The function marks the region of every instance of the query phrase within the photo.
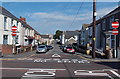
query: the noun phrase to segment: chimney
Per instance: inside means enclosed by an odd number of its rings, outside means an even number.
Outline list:
[[[20,16],[20,20],[24,22],[26,22],[26,18]]]

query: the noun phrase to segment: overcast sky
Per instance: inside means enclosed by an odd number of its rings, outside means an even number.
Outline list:
[[[80,30],[83,23],[84,25],[84,23],[88,24],[92,22],[92,2],[3,2],[2,5],[5,8],[17,17],[19,17],[21,16],[26,18],[27,19],[27,23],[29,24],[41,34],[51,34],[55,33],[55,31],[59,29],[60,30]],[[118,2],[98,2],[97,5],[97,18],[99,18],[103,16],[114,9],[118,6]],[[73,20],[75,20],[73,24],[72,25]],[[78,11],[79,8],[79,13]],[[77,16],[75,15],[78,14]]]

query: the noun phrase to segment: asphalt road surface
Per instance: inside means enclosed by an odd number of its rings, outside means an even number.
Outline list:
[[[56,43],[54,43],[54,49],[51,50],[46,53],[44,53],[38,54],[34,53],[27,57],[11,58],[10,58],[6,60],[5,59],[1,60],[2,68],[1,66],[0,70],[2,73],[2,79],[120,79],[120,63],[118,62],[94,62],[90,60],[85,59],[81,56],[76,54],[73,54],[65,53],[61,51]]]

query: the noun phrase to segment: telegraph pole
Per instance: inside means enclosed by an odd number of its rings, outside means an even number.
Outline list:
[[[95,39],[96,26],[96,0],[93,0],[93,24],[92,37],[92,58],[95,58],[96,57],[95,50],[95,43],[96,37]]]

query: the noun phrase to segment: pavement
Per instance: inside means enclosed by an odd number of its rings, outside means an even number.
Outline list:
[[[103,61],[108,62],[120,62],[120,59],[117,59],[113,58],[109,59],[97,58],[97,57],[93,59],[91,55],[84,54],[82,53],[78,53],[78,52],[75,54],[79,55],[85,59],[93,61],[98,61],[105,62]]]

